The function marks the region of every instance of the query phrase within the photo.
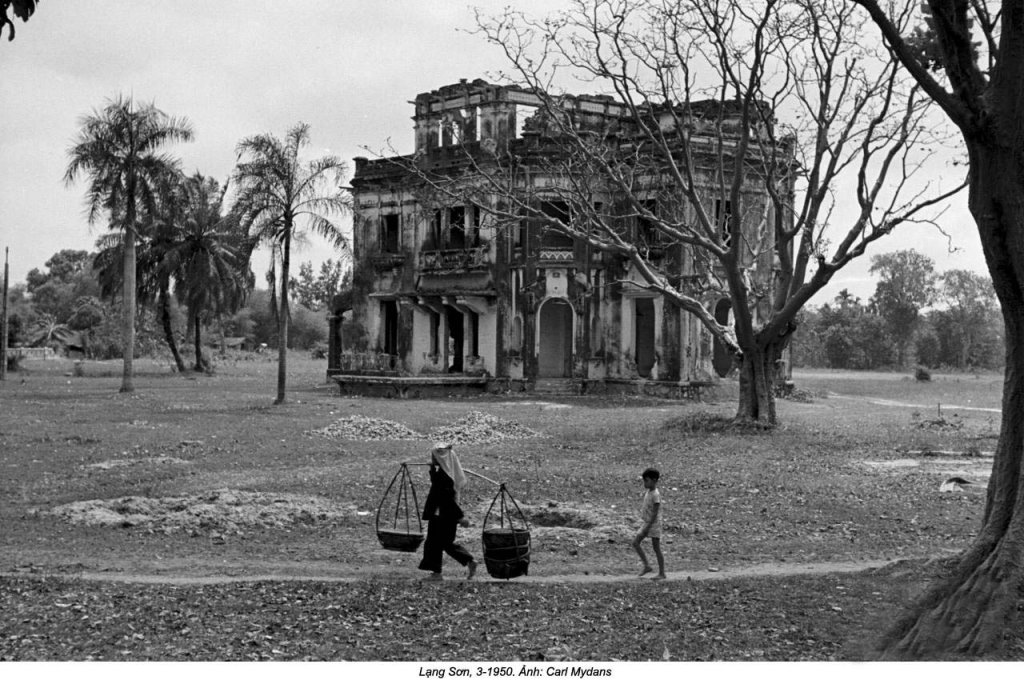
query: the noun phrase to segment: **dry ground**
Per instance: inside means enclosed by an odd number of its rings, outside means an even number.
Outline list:
[[[14,613],[0,627],[0,658],[256,659],[261,658],[389,659],[775,659],[858,658],[863,640],[943,568],[940,558],[963,548],[978,525],[998,417],[1000,376],[942,376],[923,384],[897,375],[797,374],[798,399],[779,402],[782,426],[772,433],[737,432],[722,425],[734,408],[727,395],[707,404],[624,398],[576,398],[551,402],[515,395],[424,401],[342,398],[322,380],[323,363],[292,358],[290,403],[271,407],[276,366],[262,357],[221,360],[215,376],[177,376],[160,364],[142,365],[133,396],[118,394],[119,366],[87,364],[78,378],[68,365],[35,363],[0,385],[0,523],[0,609]],[[458,565],[446,566],[451,581],[431,587],[419,582],[418,555],[383,551],[375,539],[375,517],[384,490],[401,461],[423,462],[431,438],[456,439],[465,467],[506,485],[533,523],[530,576],[512,581],[457,582]],[[637,526],[638,472],[651,465],[662,469],[669,582],[658,585],[631,578],[638,565],[627,543]],[[480,525],[496,491],[490,483],[474,477],[466,503],[475,525],[461,535],[478,555]],[[847,573],[837,569],[888,563],[882,570]],[[1011,640],[1008,658],[1024,657],[1024,647]],[[952,476],[972,483],[940,491]],[[473,634],[445,636],[452,624]]]

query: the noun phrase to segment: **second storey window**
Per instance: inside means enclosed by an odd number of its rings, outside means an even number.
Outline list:
[[[573,238],[561,231],[556,227],[543,222],[541,229],[541,246],[553,248],[572,248],[574,244]],[[553,218],[567,226],[571,226],[571,216],[569,206],[563,201],[547,201],[542,203],[541,209],[546,216]]]
[[[449,209],[449,235],[447,247],[450,249],[459,249],[467,247],[466,209],[462,206],[456,206]]]
[[[382,216],[381,222],[380,245],[382,253],[399,253],[401,245],[399,215],[395,214],[391,214]]]
[[[642,214],[639,214],[637,218],[637,237],[640,242],[647,245],[659,244],[662,240],[662,233],[653,222]],[[641,202],[643,207],[653,215],[657,216],[658,212],[656,199],[648,199]]]
[[[479,244],[480,206],[471,206],[454,206],[448,209],[448,237],[444,248],[449,249],[476,248]]]

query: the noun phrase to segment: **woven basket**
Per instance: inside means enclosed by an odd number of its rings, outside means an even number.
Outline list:
[[[482,536],[484,561],[488,572],[492,577],[500,579],[509,579],[527,575],[530,562],[530,546],[531,542],[529,529],[514,529],[506,527],[504,528],[492,528],[484,530]]]
[[[406,463],[402,463],[386,489],[379,503],[375,522],[378,540],[384,549],[401,552],[415,552],[424,540],[423,526],[420,516],[420,509],[415,488]]]
[[[384,549],[402,552],[415,552],[424,540],[424,535],[421,533],[410,533],[394,530],[378,530],[377,534],[379,542]]]

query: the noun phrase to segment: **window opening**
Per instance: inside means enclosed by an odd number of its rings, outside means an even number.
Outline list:
[[[435,356],[439,354],[440,350],[440,316],[437,312],[431,311],[429,313],[430,335],[430,354]]]
[[[553,227],[546,224],[542,227],[541,242],[543,246],[555,248],[571,248],[574,243],[572,238]],[[548,201],[542,203],[541,210],[547,216],[558,220],[567,226],[571,224],[569,206],[563,201]]]
[[[475,357],[479,357],[479,314],[471,311],[468,314],[471,335],[470,344],[470,349],[469,354]]]
[[[398,306],[396,302],[391,300],[381,302],[381,311],[384,322],[383,350],[385,354],[392,355],[398,355]]]
[[[461,121],[461,133],[460,137],[462,142],[473,142],[478,140],[478,117],[479,107],[464,109],[459,110]]]
[[[653,221],[641,214],[637,219],[637,236],[639,241],[648,246],[660,244],[662,240],[662,234]],[[656,199],[648,199],[640,202],[644,208],[656,216],[658,215],[658,207]]]
[[[448,329],[447,345],[448,363],[448,372],[455,373],[463,373],[464,338],[463,315],[457,310],[449,307],[447,310],[447,318],[446,318]]]
[[[389,253],[398,253],[400,250],[400,234],[399,215],[395,214],[383,215],[382,222],[382,231],[380,240],[382,252]]]
[[[526,120],[535,114],[537,110],[533,107],[521,105],[515,105],[515,123],[514,138],[522,138]]]
[[[464,206],[456,206],[449,209],[449,224],[448,247],[452,249],[459,249],[467,247],[466,229],[466,212]]]

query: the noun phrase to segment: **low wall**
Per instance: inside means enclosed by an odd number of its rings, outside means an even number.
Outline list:
[[[344,396],[363,396],[404,399],[409,398],[429,398],[471,396],[486,393],[488,379],[485,377],[400,377],[336,374],[328,377],[339,385],[340,393]]]
[[[532,380],[503,377],[463,376],[417,376],[413,377],[380,375],[342,374],[331,372],[327,380],[337,382],[341,395],[392,398],[433,398],[473,396],[488,393],[533,393],[535,385]],[[613,379],[573,380],[576,390],[582,395],[621,394],[639,395],[666,399],[689,400],[714,400],[735,397],[736,387],[732,382],[713,383],[692,381],[684,383],[664,381]]]
[[[696,400],[719,399],[729,396],[730,383],[722,383],[699,381],[680,382],[648,380],[615,379],[610,378],[600,381],[587,381],[584,386],[585,394],[603,393],[640,395],[668,399],[681,399]]]
[[[54,350],[49,347],[9,347],[7,350],[7,357],[12,358],[42,360],[47,360],[55,358],[57,356]]]

